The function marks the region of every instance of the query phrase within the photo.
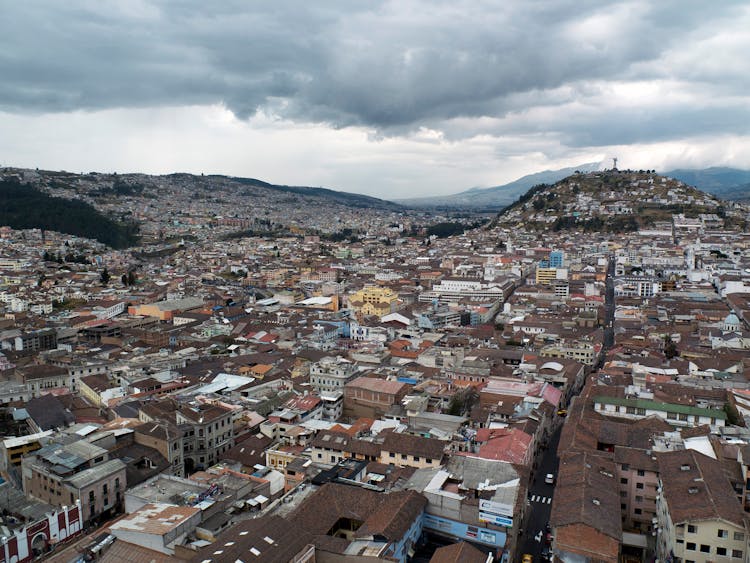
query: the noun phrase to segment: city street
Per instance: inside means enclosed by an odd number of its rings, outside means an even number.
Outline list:
[[[519,543],[521,547],[518,552],[518,561],[525,552],[533,555],[535,561],[541,561],[541,554],[545,546],[544,536],[546,532],[546,525],[549,521],[552,500],[554,493],[554,485],[545,483],[545,477],[549,472],[557,476],[559,460],[557,452],[562,426],[550,436],[550,442],[542,457],[531,483],[527,500],[527,509],[526,522],[523,535]]]

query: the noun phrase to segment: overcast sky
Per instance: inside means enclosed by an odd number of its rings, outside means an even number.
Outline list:
[[[291,2],[175,0],[159,2],[144,0],[0,0],[0,165],[81,171],[203,172],[255,177],[276,183],[320,186],[390,198],[445,194],[504,183],[529,173],[619,157],[620,168],[668,168],[720,165],[750,168],[750,3],[745,1],[665,0],[608,2],[600,0],[396,1],[392,2],[310,1]]]

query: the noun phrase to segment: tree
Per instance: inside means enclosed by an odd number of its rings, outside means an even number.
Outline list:
[[[126,286],[128,285],[128,281],[126,273],[121,276],[121,281],[124,286]]]
[[[665,335],[664,344],[664,353],[667,359],[671,359],[679,355],[679,351],[677,349],[676,344],[672,339],[670,335]]]
[[[134,285],[137,279],[137,278],[134,271],[130,270],[127,275],[127,285]]]
[[[100,281],[102,285],[106,286],[109,282],[111,278],[111,277],[106,267],[105,267],[103,271],[101,272],[100,277]]]

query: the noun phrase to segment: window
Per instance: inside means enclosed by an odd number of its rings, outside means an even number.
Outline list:
[[[646,409],[644,408],[636,408],[636,414],[638,415],[645,416],[646,412]]]
[[[694,525],[688,525],[687,531],[689,532],[687,533],[697,533],[697,527]]]
[[[642,483],[637,483],[636,486],[637,489],[644,489],[644,484]]]
[[[626,491],[620,491],[620,496],[624,498],[628,496],[628,492]]]
[[[729,535],[728,530],[718,529],[717,533],[717,537],[719,538],[728,539]]]
[[[626,478],[621,478],[620,481],[621,484],[626,484],[628,483],[628,479]]]
[[[623,471],[628,471],[629,469],[629,464],[622,464],[622,466],[621,466]]]
[[[733,537],[734,541],[744,541],[744,533],[740,532],[734,532]]]
[[[688,550],[695,551],[696,549],[696,543],[692,542],[688,542],[686,545],[686,549]]]
[[[742,550],[738,550],[734,549],[732,551],[732,558],[742,559],[743,558],[743,554]]]
[[[621,504],[621,510],[626,510],[627,506],[626,504]]]
[[[636,508],[635,507],[634,512],[637,515],[641,515],[642,513],[642,509],[638,508]]]
[[[717,555],[722,556],[726,556],[727,554],[727,549],[723,547],[717,547],[716,550]]]
[[[389,457],[391,458],[395,458],[395,453],[391,453],[393,452],[389,453]]]
[[[406,460],[408,456],[405,454],[401,454],[401,458],[402,460]]]
[[[701,544],[700,549],[701,552],[706,553],[711,553],[710,546],[705,544]]]
[[[638,476],[645,476],[645,471],[643,470],[638,470],[637,473]]]
[[[643,501],[643,497],[641,496],[636,496],[635,499],[636,502],[641,502]]]
[[[420,457],[418,456],[414,456],[414,460],[415,462],[419,462],[420,461]]]
[[[426,463],[432,463],[432,459],[428,458],[425,459]]]

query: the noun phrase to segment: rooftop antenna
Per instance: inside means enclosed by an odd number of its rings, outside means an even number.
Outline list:
[[[617,163],[618,159],[617,157],[613,157],[613,170],[617,170]]]

